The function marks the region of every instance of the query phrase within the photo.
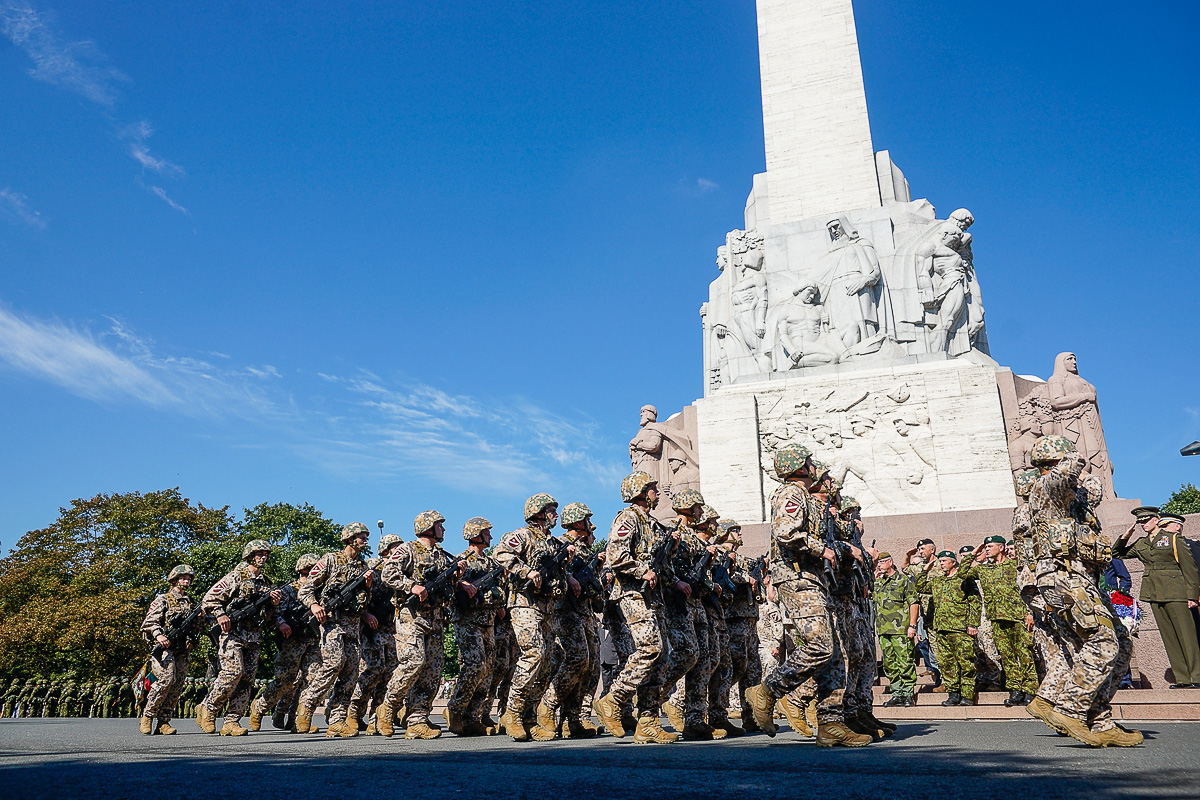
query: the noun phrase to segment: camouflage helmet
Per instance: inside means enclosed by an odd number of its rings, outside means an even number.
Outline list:
[[[295,564],[294,571],[299,574],[312,569],[320,558],[316,554],[306,553],[300,556]]]
[[[524,519],[528,522],[540,514],[551,505],[557,506],[557,502],[551,495],[544,493],[537,493],[529,498],[526,502],[524,508]]]
[[[340,535],[340,541],[344,544],[348,543],[359,536],[365,534],[370,536],[370,530],[364,523],[358,522],[353,522],[343,528]]]
[[[493,527],[489,520],[483,517],[478,516],[468,519],[463,528],[463,538],[468,541],[479,537],[484,531],[489,530]]]
[[[1014,480],[1016,494],[1020,497],[1027,498],[1035,482],[1039,476],[1038,470],[1031,469],[1023,471],[1016,476]]]
[[[419,536],[432,530],[437,522],[445,522],[445,517],[435,510],[426,510],[417,515],[414,521],[414,533]]]
[[[651,487],[657,487],[657,480],[647,473],[640,471],[636,471],[626,476],[621,483],[621,497],[623,502],[629,503],[641,496]]]
[[[801,445],[787,445],[776,452],[774,458],[774,467],[777,477],[781,480],[785,480],[791,476],[804,470],[806,463],[811,457],[811,453],[808,448]]]
[[[593,514],[591,510],[586,504],[579,502],[573,502],[564,507],[560,516],[560,524],[565,529],[574,524],[587,521]]]
[[[1040,436],[1035,442],[1030,452],[1030,458],[1033,465],[1051,464],[1060,460],[1069,454],[1076,452],[1076,446],[1064,436],[1058,435]]]
[[[720,518],[719,513],[710,505],[706,504],[702,504],[702,511],[698,523],[702,525],[712,522],[717,522]]]
[[[821,479],[827,476],[830,468],[825,463],[813,458],[810,462],[809,474],[814,484],[820,483]]]
[[[842,496],[841,510],[848,512],[857,509],[861,510],[861,505],[853,496]]]
[[[192,567],[186,564],[181,564],[174,567],[169,573],[167,577],[168,583],[174,583],[177,578],[186,575],[194,577],[195,573]]]
[[[379,555],[382,557],[392,548],[399,544],[403,541],[399,535],[393,534],[384,534],[379,541]]]
[[[246,544],[243,550],[242,557],[243,561],[247,561],[257,552],[265,552],[269,555],[272,550],[272,546],[267,541],[259,539],[255,539]]]
[[[695,505],[704,505],[704,499],[700,491],[695,489],[687,488],[676,493],[672,499],[672,508],[679,512],[690,510]]]
[[[718,521],[719,528],[722,534],[729,535],[735,530],[741,532],[741,525],[736,520],[725,518]]]
[[[842,482],[834,478],[830,478],[829,483],[829,493],[832,495],[838,495],[843,487]]]

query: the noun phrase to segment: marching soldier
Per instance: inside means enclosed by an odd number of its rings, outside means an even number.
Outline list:
[[[702,719],[706,727],[712,729],[712,739],[744,736],[745,730],[732,724],[728,716],[728,706],[733,674],[729,631],[726,616],[735,588],[729,575],[729,554],[720,539],[719,515],[713,507],[706,504],[703,508],[696,534],[705,547],[716,547],[710,571],[712,590],[701,598],[709,632],[708,667],[709,678],[703,701],[703,710],[707,719]],[[717,575],[723,576],[718,582]]]
[[[216,714],[223,705],[228,707],[219,735],[244,736],[248,731],[239,724],[249,700],[261,650],[261,619],[264,613],[270,614],[276,625],[283,622],[275,613],[275,608],[282,600],[282,592],[272,588],[262,569],[270,555],[272,545],[262,540],[252,540],[243,549],[243,561],[207,591],[201,603],[206,616],[215,617],[220,633],[218,648],[220,670],[206,698],[197,708],[197,723],[206,734],[215,732]]]
[[[359,669],[348,712],[347,726],[350,719],[357,720],[357,727],[370,735],[377,735],[377,727],[374,721],[367,723],[369,702],[376,711],[382,703],[387,684],[397,664],[394,590],[381,580],[372,580],[367,610],[377,621],[377,627],[366,626],[362,631]],[[399,535],[385,534],[379,539],[379,557],[368,560],[368,567],[378,575],[387,557],[403,541]]]
[[[313,629],[319,627],[299,597],[300,588],[319,559],[316,554],[302,554],[293,567],[298,579],[280,588],[283,598],[280,605],[280,615],[283,620],[280,630],[282,640],[279,645],[274,666],[274,678],[250,707],[249,728],[252,732],[260,730],[262,718],[271,710],[273,727],[283,730],[287,727],[285,718],[306,668],[315,668],[313,660],[320,661],[319,633]]]
[[[167,577],[170,588],[167,592],[159,595],[152,601],[141,627],[143,637],[152,649],[150,663],[155,679],[147,695],[145,707],[140,719],[140,732],[145,735],[156,733],[169,736],[176,733],[176,729],[169,724],[183,689],[188,667],[188,654],[195,641],[191,631],[184,632],[184,636],[173,643],[166,635],[174,620],[177,625],[195,609],[195,602],[186,592],[194,577],[194,570],[185,563],[173,568]],[[156,646],[162,649],[157,657],[152,656]],[[152,727],[157,718],[157,731]]]
[[[726,621],[729,637],[730,669],[730,685],[737,685],[743,730],[748,731],[758,730],[750,708],[745,699],[745,690],[761,682],[763,665],[760,656],[760,642],[758,634],[759,609],[757,599],[765,589],[751,574],[752,562],[737,552],[742,545],[741,527],[735,520],[719,520],[719,528],[726,541],[731,561],[730,577],[736,588],[726,614]]]
[[[497,660],[496,628],[498,616],[504,614],[505,585],[504,570],[486,551],[492,543],[492,524],[484,517],[471,517],[464,525],[462,537],[468,542],[468,549],[457,558],[466,564],[461,590],[456,593],[451,609],[454,633],[459,655],[459,672],[452,695],[447,704],[445,716],[451,733],[468,736],[487,735],[490,719],[485,722],[489,711],[489,693]]]

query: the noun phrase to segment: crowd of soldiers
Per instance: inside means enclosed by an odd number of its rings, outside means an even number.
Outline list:
[[[1134,746],[1143,738],[1113,721],[1110,702],[1132,654],[1130,640],[1098,582],[1112,555],[1094,514],[1101,495],[1068,439],[1054,435],[1037,440],[1032,455],[1036,471],[1020,476],[1010,559],[1003,536],[960,552],[926,553],[898,571],[891,556],[862,545],[858,506],[804,447],[787,446],[775,453],[769,553],[755,561],[740,554],[740,526],[719,516],[695,489],[679,491],[670,500],[675,517],[665,524],[651,514],[660,499],[654,478],[634,471],[620,485],[625,508],[613,520],[606,547],[598,550],[589,508],[572,502],[559,518],[558,503],[546,493],[532,496],[524,507],[525,526],[493,541],[490,521],[476,516],[462,527],[467,550],[453,557],[442,547],[446,519],[434,510],[416,516],[413,542],[382,536],[377,558],[366,558],[369,528],[354,522],[341,532],[342,550],[298,559],[295,582],[273,588],[262,573],[271,545],[258,539],[245,546],[243,561],[195,602],[185,593],[194,573],[183,564],[170,573],[171,590],[154,599],[143,625],[155,678],[140,720],[142,734],[165,733],[187,683],[188,654],[198,630],[215,623],[220,671],[194,710],[201,730],[235,737],[260,728],[264,718],[299,734],[319,733],[312,715],[323,706],[327,738],[372,734],[429,740],[443,733],[429,718],[442,679],[444,627],[451,622],[461,668],[444,712],[449,730],[459,736],[505,734],[520,742],[626,734],[643,743],[721,739],[758,731],[774,737],[778,715],[822,746],[863,746],[891,735],[896,727],[873,716],[876,635],[880,633],[885,665],[913,645],[919,621],[936,644],[949,705],[974,702],[974,636],[984,607],[1010,679],[1010,700],[1063,734],[1094,746]],[[282,636],[272,681],[250,702],[265,625]],[[904,679],[892,675],[893,705],[907,704]],[[1039,684],[1028,638],[1030,633],[1046,670]],[[923,620],[919,592],[929,597],[929,618]],[[972,580],[983,590],[973,598],[965,587]],[[612,645],[603,659],[601,635]]]
[[[77,681],[67,678],[21,680],[17,679],[0,683],[0,717],[9,718],[98,717],[134,717],[137,713],[136,697],[128,681],[113,677],[105,681]]]

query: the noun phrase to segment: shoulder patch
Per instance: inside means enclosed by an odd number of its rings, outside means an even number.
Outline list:
[[[505,543],[512,547],[516,547],[520,545],[520,541],[519,537],[515,535],[511,535]]]
[[[636,528],[634,520],[626,516],[620,523],[614,532],[617,537],[624,537],[632,533]]]
[[[786,514],[791,515],[796,515],[801,510],[802,506],[799,500],[791,499],[786,502],[783,509]]]

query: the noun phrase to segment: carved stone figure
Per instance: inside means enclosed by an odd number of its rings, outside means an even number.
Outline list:
[[[780,371],[797,367],[816,366],[837,363],[846,352],[842,341],[828,332],[828,318],[819,300],[819,290],[815,285],[809,284],[796,291],[796,300],[785,304],[776,317],[775,356],[775,370]]]
[[[629,449],[632,471],[643,471],[656,476],[662,455],[663,435],[654,424],[657,420],[657,409],[651,405],[644,405],[640,411],[640,428],[638,432],[629,444]]]
[[[919,249],[918,283],[920,299],[929,314],[933,316],[933,325],[928,334],[928,344],[930,352],[948,352],[952,355],[957,355],[966,350],[951,347],[952,337],[967,321],[967,267],[957,248],[961,246],[962,232],[948,227],[941,230],[941,241],[937,243],[927,242]]]
[[[1063,352],[1056,357],[1054,371],[1048,382],[1049,401],[1060,433],[1072,441],[1088,462],[1087,471],[1100,479],[1104,487],[1104,498],[1115,497],[1112,479],[1113,467],[1109,458],[1097,403],[1097,393],[1095,387],[1078,374],[1077,361],[1075,353]]]
[[[872,242],[862,238],[844,217],[833,217],[826,222],[826,230],[830,240],[828,253],[823,260],[821,276],[817,281],[830,326],[841,340],[845,348],[850,348],[875,336],[879,331],[880,266]]]
[[[741,236],[730,239],[728,246],[730,265],[733,271],[734,285],[730,296],[733,318],[743,344],[753,353],[758,354],[761,349],[760,342],[766,335],[767,293],[767,280],[763,272],[764,256],[761,239],[749,231]]]
[[[678,414],[665,423],[658,423],[658,411],[652,404],[641,407],[640,429],[629,445],[631,470],[647,472],[658,481],[663,500],[657,513],[670,513],[670,497],[685,488],[699,488],[700,477],[698,459],[693,436],[685,429],[684,418]]]

